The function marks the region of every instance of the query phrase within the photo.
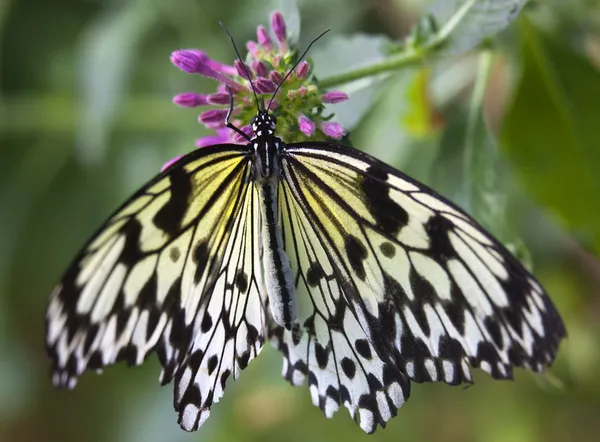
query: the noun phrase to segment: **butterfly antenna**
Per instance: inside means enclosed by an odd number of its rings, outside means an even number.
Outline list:
[[[231,34],[221,21],[218,22],[224,31],[228,36],[234,48],[236,54],[241,63],[243,69],[250,84],[255,100],[258,110],[264,110],[264,104],[262,109],[259,104],[258,96],[257,95],[253,84],[251,80],[251,76],[244,61],[243,61],[235,43],[233,36]]]
[[[272,102],[278,92],[280,88],[286,80],[291,74],[303,59],[310,49],[312,45],[320,39],[327,33],[332,29],[328,29],[323,32],[317,37],[313,39],[302,54],[294,65],[288,72],[284,77],[282,81],[277,85],[276,89],[270,99],[269,104],[267,108],[267,112],[269,111]]]

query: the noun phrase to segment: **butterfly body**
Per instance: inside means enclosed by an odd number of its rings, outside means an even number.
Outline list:
[[[254,172],[253,177],[254,184],[258,189],[260,205],[261,225],[260,243],[263,257],[262,264],[266,292],[270,302],[272,317],[276,323],[290,330],[296,317],[295,288],[289,259],[284,249],[284,244],[278,214],[278,190],[281,178],[281,155],[283,147],[283,141],[274,135],[276,122],[275,117],[264,111],[260,111],[252,122],[253,131],[255,135],[250,141],[254,153],[253,168]]]
[[[409,397],[411,382],[440,381],[453,385],[472,382],[469,367],[479,367],[497,379],[511,378],[513,366],[540,371],[552,363],[565,330],[553,304],[531,274],[502,246],[465,213],[432,190],[363,152],[334,143],[314,142],[287,144],[275,136],[275,118],[262,110],[253,121],[254,135],[246,146],[227,144],[205,147],[182,158],[139,190],[104,223],[78,256],[52,294],[46,317],[48,352],[53,361],[53,383],[72,388],[84,370],[99,369],[122,360],[136,366],[155,351],[162,366],[161,383],[175,382],[175,406],[182,429],[194,431],[208,418],[211,406],[221,398],[228,379],[237,377],[268,340],[283,353],[283,376],[295,386],[308,381],[312,401],[329,417],[343,404],[367,433],[385,425]]]

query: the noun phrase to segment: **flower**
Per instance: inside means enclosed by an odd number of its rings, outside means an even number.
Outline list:
[[[321,130],[329,137],[338,140],[344,137],[346,133],[345,129],[337,123],[333,122],[325,122],[321,124]]]
[[[324,103],[337,103],[345,101],[349,98],[347,94],[343,92],[336,91],[332,91],[326,93],[322,95],[322,99]]]
[[[304,115],[300,115],[298,119],[298,124],[300,131],[306,135],[307,136],[312,136],[316,128],[314,122],[313,122],[308,118]]]
[[[264,26],[258,26],[256,34],[258,40],[246,42],[248,53],[246,60],[237,60],[231,65],[224,64],[210,58],[205,52],[196,49],[176,50],[171,55],[172,64],[189,74],[197,74],[219,81],[216,93],[206,95],[188,92],[177,95],[172,99],[176,105],[184,107],[214,106],[199,115],[198,121],[209,129],[216,131],[216,135],[205,136],[196,141],[196,147],[202,147],[223,143],[247,144],[248,140],[225,126],[225,119],[233,102],[229,122],[237,127],[250,138],[253,134],[248,124],[257,111],[257,104],[254,95],[263,96],[268,109],[277,116],[277,132],[283,135],[286,142],[298,142],[311,140],[340,139],[347,133],[338,123],[330,121],[332,115],[323,115],[326,104],[338,103],[349,99],[346,93],[335,91],[320,91],[315,79],[311,74],[311,65],[306,59],[297,64],[293,73],[288,76],[296,63],[296,51],[288,45],[286,24],[282,13],[276,12],[271,15],[271,26],[275,41]],[[178,160],[178,156],[163,166],[163,170]]]

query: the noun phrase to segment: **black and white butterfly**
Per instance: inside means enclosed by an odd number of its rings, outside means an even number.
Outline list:
[[[120,207],[93,236],[53,291],[46,316],[47,350],[53,362],[53,384],[73,388],[84,370],[97,370],[121,360],[136,366],[155,351],[162,366],[161,384],[175,380],[175,406],[182,429],[194,431],[207,420],[212,404],[222,397],[228,378],[236,379],[268,339],[284,355],[283,376],[295,386],[308,382],[312,400],[329,418],[343,404],[368,434],[386,423],[409,397],[411,382],[439,381],[454,385],[471,382],[470,367],[479,367],[497,379],[511,378],[515,366],[540,371],[551,364],[566,330],[554,306],[531,274],[501,245],[464,212],[432,190],[363,152],[333,142],[286,143],[275,135],[276,118],[262,105],[252,123],[253,134],[247,145],[223,144],[195,150],[154,178]]]

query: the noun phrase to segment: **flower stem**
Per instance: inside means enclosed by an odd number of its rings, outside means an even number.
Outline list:
[[[457,10],[437,33],[433,35],[430,39],[420,46],[410,46],[402,53],[398,55],[394,55],[387,59],[367,66],[362,67],[343,73],[324,78],[319,81],[319,86],[324,89],[335,87],[345,83],[382,73],[398,70],[402,68],[420,63],[427,57],[443,46],[477,0],[468,0]]]
[[[346,83],[367,77],[386,72],[397,70],[404,67],[416,64],[422,61],[426,55],[430,53],[433,48],[428,45],[417,48],[411,48],[399,55],[391,57],[383,61],[359,68],[343,73],[335,75],[319,80],[319,88],[328,89]]]
[[[482,120],[483,104],[485,92],[493,62],[493,51],[489,47],[480,53],[478,60],[478,67],[469,107],[466,130],[465,143],[465,150],[463,158],[463,181],[466,189],[465,195],[468,195],[467,211],[469,210],[472,203],[472,193],[471,191],[474,187],[471,176],[475,152],[475,135],[479,124],[485,124]]]

